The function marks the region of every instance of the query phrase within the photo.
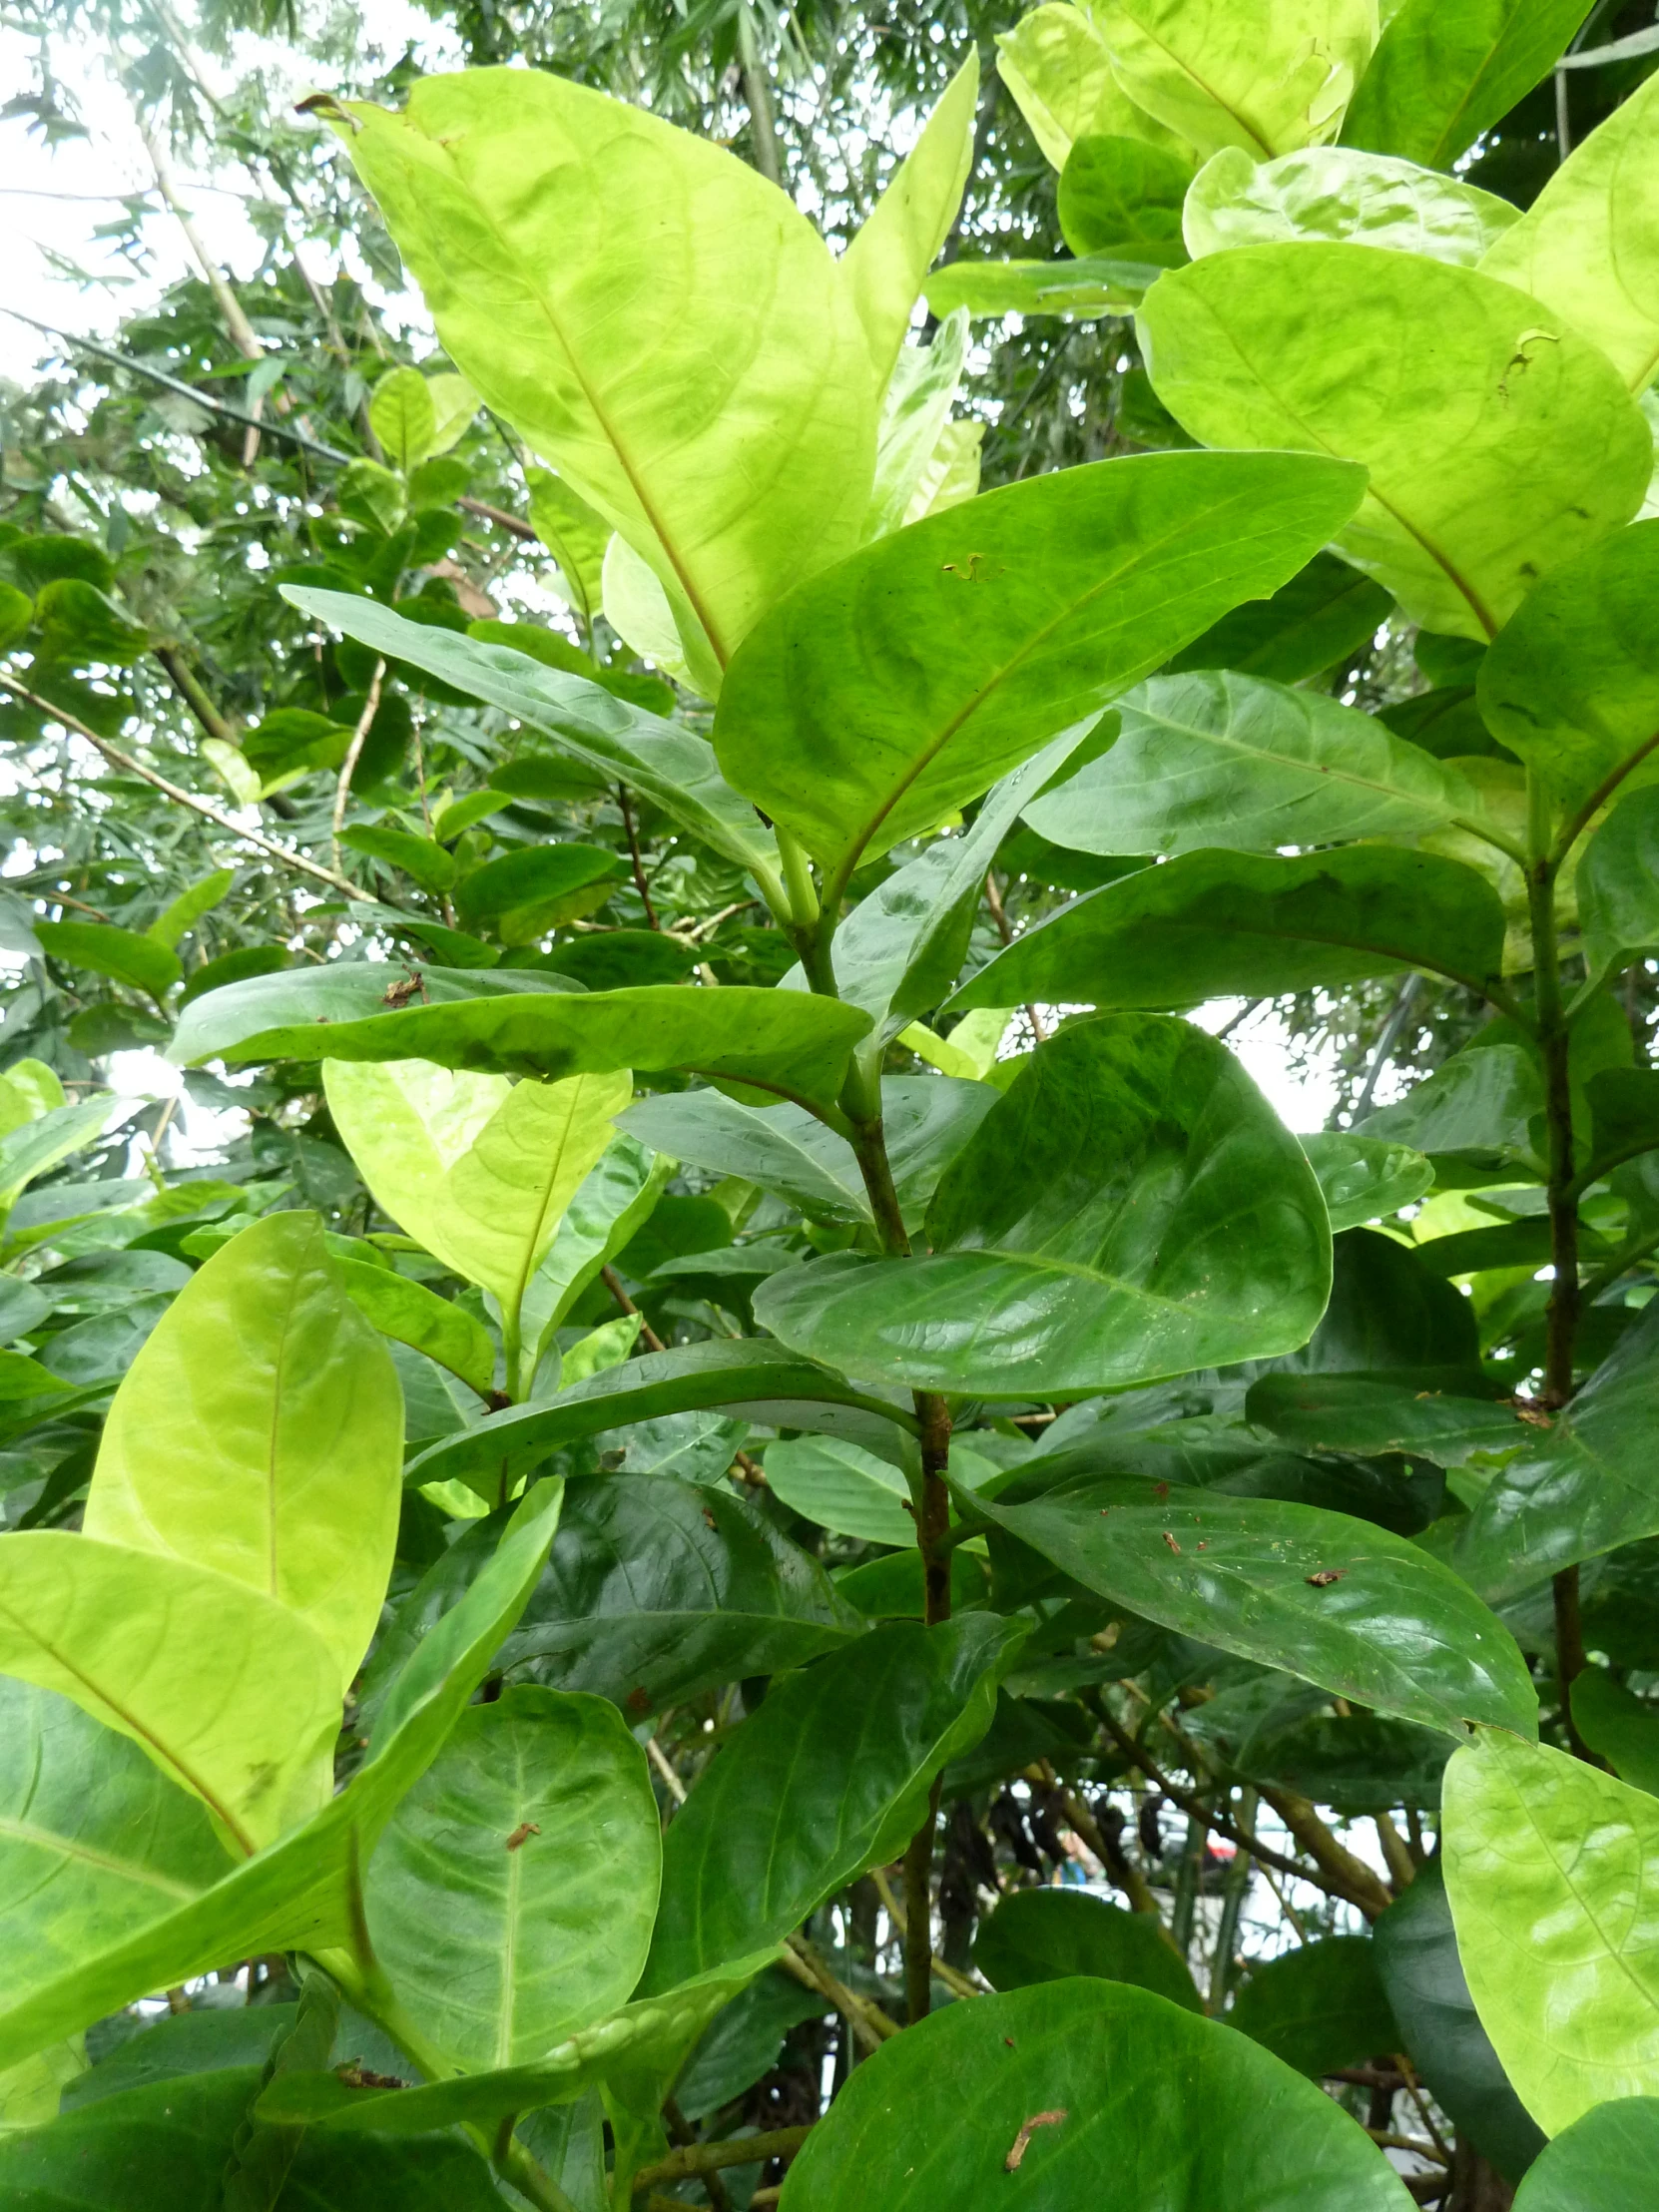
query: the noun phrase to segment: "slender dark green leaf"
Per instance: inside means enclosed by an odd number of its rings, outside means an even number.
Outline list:
[[[1350,107],[1342,135],[1345,145],[1403,156],[1429,167],[1446,169],[1486,130],[1509,112],[1548,72],[1590,11],[1587,0],[1404,0],[1389,18],[1380,45]]]

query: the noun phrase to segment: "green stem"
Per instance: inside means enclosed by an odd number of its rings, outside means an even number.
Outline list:
[[[942,1773],[933,1780],[925,1820],[910,1841],[903,1857],[904,1907],[903,1962],[907,2025],[915,2026],[930,2010],[932,1974],[931,1910],[931,1878],[935,1827],[942,1786]]]

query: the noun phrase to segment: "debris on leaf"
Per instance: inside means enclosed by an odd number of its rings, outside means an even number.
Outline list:
[[[1009,2173],[1017,2170],[1021,2164],[1030,2139],[1036,2129],[1063,2123],[1068,2116],[1067,2108],[1057,2108],[1034,2114],[1023,2123],[1013,2145],[1005,2157],[1004,2167]]]
[[[1343,1579],[1347,1570],[1319,1570],[1305,1579],[1312,1586],[1319,1588],[1327,1587]]]
[[[526,1821],[520,1824],[507,1839],[505,1847],[509,1853],[518,1850],[531,1836],[540,1834],[541,1830],[537,1824]]]
[[[1178,1554],[1182,1548],[1172,1532],[1165,1530],[1163,1534],[1163,1540],[1171,1551]]]

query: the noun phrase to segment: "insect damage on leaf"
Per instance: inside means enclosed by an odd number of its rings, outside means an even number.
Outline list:
[[[1068,2118],[1068,2108],[1056,2108],[1037,2113],[1024,2121],[1012,2146],[1004,2159],[1004,2170],[1014,2173],[1020,2166],[1033,2133],[1039,2128],[1058,2125]]]
[[[1332,1585],[1344,1578],[1346,1570],[1319,1570],[1305,1578],[1309,1585],[1318,1588],[1324,1588]]]
[[[505,1847],[508,1852],[514,1852],[521,1848],[531,1836],[542,1834],[538,1824],[526,1821],[516,1828],[507,1839]]]

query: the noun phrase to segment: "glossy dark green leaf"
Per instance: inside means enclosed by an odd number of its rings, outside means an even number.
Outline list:
[[[1005,1991],[1083,1974],[1143,1987],[1193,2012],[1203,2012],[1203,2003],[1187,1965],[1155,1915],[1131,1913],[1105,1900],[1072,1890],[1045,1888],[1011,1893],[979,1927],[973,1949],[973,1964],[995,1989]]]
[[[1652,2176],[1659,2167],[1659,2096],[1616,2098],[1593,2108],[1545,2148],[1516,2193],[1514,2212],[1645,2212],[1652,2190]]]
[[[1494,1478],[1460,1530],[1452,1556],[1459,1573],[1495,1603],[1579,1561],[1659,1532],[1659,1471],[1652,1448],[1652,1411],[1659,1365],[1659,1314],[1651,1314],[1631,1331],[1567,1408],[1553,1415],[1551,1425],[1529,1427],[1523,1447]]]
[[[1308,1450],[1415,1454],[1449,1467],[1461,1466],[1474,1454],[1511,1452],[1530,1442],[1532,1433],[1509,1400],[1424,1390],[1386,1374],[1268,1374],[1253,1383],[1246,1401],[1247,1418],[1291,1443]],[[1478,1385],[1482,1380],[1475,1369],[1469,1381]]]
[[[1251,1734],[1231,1763],[1242,1781],[1290,1790],[1348,1816],[1374,1815],[1404,1806],[1432,1812],[1438,1808],[1443,1770],[1451,1748],[1445,1735],[1408,1723],[1352,1711],[1346,1718],[1333,1714],[1306,1715],[1281,1728],[1264,1728]]]
[[[468,697],[484,700],[547,735],[607,784],[623,780],[698,836],[741,866],[757,867],[777,877],[776,843],[747,803],[722,780],[710,745],[690,731],[625,703],[596,685],[549,668],[513,648],[411,623],[385,606],[349,595],[283,586],[283,594],[300,610],[372,648],[437,676]]]
[[[776,1967],[761,1974],[713,2020],[689,2058],[675,2088],[675,2103],[694,2122],[709,2116],[741,2095],[776,2065],[788,2028],[825,2015],[826,1999]]]
[[[846,1644],[864,1631],[864,1618],[837,1595],[820,1563],[779,1533],[759,1508],[723,1487],[703,1490],[664,1474],[624,1474],[573,1479],[548,1565],[497,1662],[515,1677],[600,1693],[620,1705],[632,1720],[736,1679],[784,1672]]]
[[[351,826],[342,831],[340,842],[409,875],[419,886],[440,895],[454,885],[456,864],[452,856],[430,838],[419,836],[384,824]]]
[[[190,2075],[265,2064],[276,2044],[291,2033],[297,2019],[297,2004],[285,2003],[194,2009],[165,2015],[117,2045],[114,2050],[64,2086],[60,2108],[66,2112],[141,2087]],[[357,2015],[347,2015],[359,2031],[368,2025]]]
[[[1222,1044],[1181,1022],[1132,1015],[1074,1025],[1039,1049],[943,1176],[927,1216],[928,1257],[876,1263],[841,1255],[773,1277],[757,1295],[756,1317],[784,1342],[844,1372],[993,1396],[1073,1394],[1283,1351],[1307,1342],[1329,1294],[1325,1208],[1305,1158]]]
[[[1582,850],[1575,881],[1581,937],[1587,969],[1591,980],[1625,964],[1627,956],[1659,945],[1659,790],[1647,788],[1624,797],[1590,837]]]
[[[1480,666],[1477,688],[1480,710],[1494,736],[1542,777],[1556,795],[1575,809],[1639,753],[1626,788],[1652,782],[1659,773],[1659,757],[1645,751],[1659,722],[1659,635],[1650,614],[1659,581],[1659,519],[1635,522],[1548,574],[1507,623]]]
[[[243,2115],[261,2085],[260,2069],[252,2067],[216,2071],[137,2088],[65,2115],[47,2126],[0,2136],[0,2195],[19,2212],[223,2212],[226,2169]],[[306,2136],[288,2172],[281,2200],[310,2212],[380,2212],[391,2202],[402,2212],[497,2212],[500,2200],[484,2160],[470,2147],[449,2137],[386,2147]]]
[[[551,971],[571,976],[592,992],[684,981],[696,963],[696,951],[662,931],[639,929],[604,929],[585,936],[564,939],[542,958]]]
[[[1476,2012],[1459,1956],[1441,1865],[1432,1860],[1375,1925],[1373,1937],[1379,1973],[1410,2058],[1434,2098],[1477,2149],[1513,2180],[1519,2177],[1544,2145],[1543,2135],[1516,2096]]]
[[[171,1986],[233,1958],[276,1949],[315,1949],[351,1940],[351,1884],[397,1801],[432,1758],[468,1701],[538,1577],[557,1519],[562,1487],[553,1482],[537,1484],[520,1505],[492,1561],[413,1655],[382,1703],[372,1751],[350,1784],[304,1824],[149,1925],[84,1947],[73,1920],[64,1928],[65,1962],[51,1978],[27,1990],[7,1991],[0,2017],[0,2065],[8,2064],[157,1988]]]
[[[1178,1007],[1216,996],[1274,995],[1389,974],[1414,965],[1477,987],[1501,966],[1504,918],[1495,892],[1475,870],[1434,854],[1367,844],[1287,858],[1200,851],[1136,873],[1085,895],[1029,930],[977,972],[951,1002],[953,1008],[1078,1000],[1102,1007]]]
[[[910,1494],[902,1469],[856,1446],[834,1439],[806,1437],[771,1444],[767,1451],[768,1487],[796,1514],[833,1532],[898,1548],[915,1543],[915,1522],[906,1505]]]
[[[568,1442],[642,1418],[700,1408],[788,1405],[800,1411],[776,1416],[782,1425],[812,1426],[811,1405],[822,1406],[834,1433],[839,1407],[856,1416],[849,1428],[862,1434],[869,1416],[902,1427],[914,1426],[911,1411],[859,1390],[781,1346],[751,1339],[709,1342],[645,1356],[587,1378],[546,1401],[529,1403],[495,1415],[463,1433],[441,1439],[409,1464],[405,1478],[418,1483],[463,1478],[493,1500],[500,1488]],[[768,1421],[773,1415],[757,1409],[752,1417]]]
[[[1408,1147],[1343,1132],[1329,1132],[1306,1135],[1300,1140],[1322,1187],[1334,1235],[1388,1215],[1422,1195],[1432,1186],[1435,1175],[1430,1161]]]
[[[1083,1475],[1024,1501],[1020,1479],[997,1498],[957,1496],[965,1518],[982,1516],[1050,1559],[1072,1580],[1150,1620],[1266,1665],[1282,1668],[1352,1701],[1461,1736],[1468,1722],[1485,1721],[1531,1739],[1536,1733],[1536,1699],[1525,1663],[1506,1630],[1452,1573],[1411,1542],[1368,1523],[1300,1504],[1173,1486],[1143,1477]]]
[[[1466,1046],[1408,1092],[1403,1099],[1369,1116],[1360,1129],[1365,1136],[1406,1144],[1423,1153],[1461,1155],[1527,1166],[1533,1161],[1532,1127],[1543,1108],[1543,1085],[1537,1057],[1517,1043]]]
[[[880,540],[798,590],[755,629],[733,662],[717,713],[715,744],[725,774],[831,869],[931,828],[1057,734],[1097,710],[1235,604],[1284,583],[1352,511],[1360,488],[1349,470],[1316,458],[1157,453],[1026,478]]]
[[[1487,639],[1511,616],[1540,576],[1635,516],[1652,470],[1651,433],[1606,355],[1538,301],[1467,267],[1356,243],[1295,242],[1219,252],[1163,276],[1146,295],[1136,325],[1157,396],[1191,435],[1215,447],[1330,452],[1367,465],[1369,492],[1334,544],[1394,595],[1408,618],[1440,633]],[[1412,346],[1414,332],[1435,329],[1431,354]]]
[[[1361,838],[1410,840],[1479,812],[1479,797],[1458,773],[1393,737],[1376,719],[1321,695],[1229,672],[1156,677],[1119,703],[1120,735],[1111,747],[1026,809],[1026,821],[1048,838],[1093,852],[1170,854],[1214,847],[1274,854],[1289,845],[1325,845]]]
[[[1406,157],[1428,167],[1445,169],[1547,74],[1589,11],[1585,0],[1405,0],[1393,13],[1350,107],[1342,134],[1344,145]]]
[[[1334,1936],[1299,1946],[1250,1971],[1226,2017],[1228,2024],[1264,2046],[1297,2071],[1316,2078],[1395,2051],[1399,2035],[1379,1975],[1372,1942],[1366,1936]]]
[[[661,1863],[659,1818],[645,1755],[614,1705],[525,1684],[463,1712],[438,1756],[396,1808],[366,1872],[365,1909],[375,1953],[431,2044],[460,2067],[475,2070],[530,2062],[628,2000],[649,1949]]]
[[[521,848],[486,862],[463,879],[455,898],[456,913],[466,928],[492,927],[506,944],[516,947],[532,943],[562,922],[596,909],[627,870],[626,860],[615,852],[599,846],[567,842]]]
[[[1332,2100],[1250,2041],[1144,1990],[1081,1977],[950,2005],[883,2046],[858,2066],[789,2172],[780,2212],[937,2212],[937,2208],[1005,2203],[1023,2212],[1272,2212],[1295,2203],[1304,2212],[1405,2212],[1411,2201],[1391,2168]]]
[[[182,968],[176,953],[154,939],[115,925],[80,921],[36,922],[34,932],[47,955],[72,967],[88,970],[141,990],[153,998],[160,998],[181,979]]]
[[[984,1614],[972,1614],[935,1628],[902,1621],[869,1631],[847,1648],[798,1673],[774,1680],[766,1699],[715,1757],[671,1825],[665,1847],[662,1904],[642,1989],[657,1993],[796,1929],[811,1910],[869,1866],[894,1857],[925,1815],[930,1782],[948,1760],[977,1740],[991,1720],[997,1678],[1023,1637],[1023,1628]]]
[[[1390,610],[1390,596],[1361,571],[1330,553],[1320,552],[1299,573],[1264,601],[1249,601],[1235,609],[1165,664],[1170,675],[1193,670],[1226,669],[1291,686],[1319,674],[1369,643]]]
[[[1075,140],[1058,184],[1058,212],[1062,234],[1072,253],[1164,267],[1181,266],[1189,257],[1182,235],[1182,208],[1193,174],[1182,155],[1143,139],[1091,136]]]
[[[588,994],[562,976],[531,971],[422,971],[429,1002],[387,1009],[383,969],[358,964],[259,977],[198,998],[182,1014],[170,1053],[181,1064],[289,1058],[381,1061],[419,1058],[457,1069],[556,1078],[621,1068],[672,1069],[741,1080],[788,1097],[833,1098],[851,1046],[869,1026],[866,1014],[808,994],[730,988],[712,991],[662,986]]]
[[[1571,1689],[1572,1717],[1582,1741],[1605,1759],[1620,1779],[1659,1798],[1659,1708],[1636,1696],[1600,1667],[1588,1666],[1574,1679]]]

